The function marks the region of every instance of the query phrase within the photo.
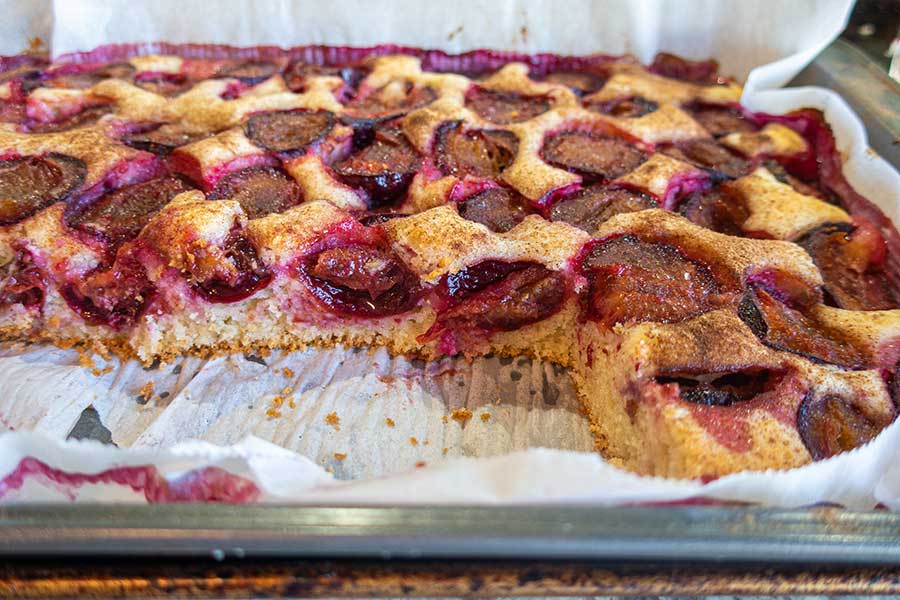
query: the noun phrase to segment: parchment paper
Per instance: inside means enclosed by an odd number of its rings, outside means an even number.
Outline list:
[[[592,502],[604,504],[685,500],[697,496],[791,507],[827,501],[865,510],[879,503],[900,507],[900,424],[895,423],[866,448],[784,473],[742,473],[707,484],[637,477],[606,464],[592,449],[592,441],[567,374],[558,367],[525,359],[444,360],[427,364],[390,357],[384,350],[343,350],[184,360],[147,369],[133,363],[86,361],[75,352],[39,346],[8,345],[0,349],[0,427],[17,432],[0,435],[0,501],[61,499],[147,502],[149,495],[142,486],[62,481],[60,473],[96,474],[128,466],[154,465],[156,476],[173,483],[210,466],[254,483],[258,491],[252,500],[306,503],[483,503]],[[806,106],[823,109],[836,134],[850,182],[897,220],[900,207],[900,175],[867,149],[863,127],[841,99],[822,89],[770,90],[790,79],[843,28],[849,1],[752,2],[605,2],[589,0],[422,3],[353,0],[340,2],[219,0],[156,0],[152,2],[58,1],[54,3],[53,53],[58,55],[115,42],[200,42],[293,45],[321,43],[363,46],[389,42],[459,51],[482,47],[563,53],[632,52],[646,62],[660,49],[696,58],[717,57],[725,72],[748,78],[744,101],[752,109],[778,113]],[[65,439],[89,406],[95,411],[115,446]],[[53,468],[22,478],[16,470],[26,457]]]

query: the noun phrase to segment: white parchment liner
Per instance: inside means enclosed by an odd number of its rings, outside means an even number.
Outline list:
[[[66,473],[94,474],[125,466],[154,465],[161,476],[172,481],[195,469],[212,466],[256,482],[262,502],[331,503],[494,503],[591,502],[599,504],[674,501],[700,497],[798,507],[825,501],[867,510],[879,503],[900,508],[900,423],[893,424],[868,446],[824,462],[782,473],[742,473],[709,483],[642,478],[609,466],[595,452],[568,375],[557,367],[524,359],[445,360],[427,364],[389,356],[385,350],[343,350],[183,360],[148,370],[135,363],[82,365],[76,352],[45,347],[9,345],[0,349],[0,427],[13,432],[0,435],[0,481],[28,456]],[[660,49],[692,57],[716,56],[726,72],[747,78],[744,102],[750,109],[779,113],[802,107],[822,108],[833,128],[850,183],[900,223],[900,175],[868,149],[863,126],[839,97],[822,89],[772,90],[790,79],[842,29],[851,3],[845,0],[777,2],[703,1],[689,3],[661,0],[636,3],[592,0],[425,3],[349,0],[339,2],[220,0],[160,0],[128,3],[66,0],[54,2],[53,53],[61,54],[105,44],[163,39],[173,42],[294,45],[316,43],[359,45],[398,43],[457,52],[484,47],[530,52],[632,52],[646,62]],[[46,477],[30,477],[22,485],[1,491],[3,501],[84,500],[146,502],[144,494],[122,485],[96,484],[73,488]],[[94,408],[117,446],[65,439],[86,407]]]

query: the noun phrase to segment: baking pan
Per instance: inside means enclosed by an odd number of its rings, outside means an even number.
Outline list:
[[[888,76],[887,72],[858,48],[839,38],[825,50],[788,85],[792,86],[816,86],[831,89],[840,95],[854,110],[866,127],[870,147],[896,168],[900,168],[900,85]]]
[[[861,513],[832,508],[812,508],[790,511],[733,506],[672,506],[617,508],[554,506],[528,507],[315,507],[204,505],[22,505],[0,507],[0,555],[10,556],[190,556],[220,559],[231,557],[309,557],[537,559],[652,561],[659,563],[689,560],[694,564],[729,565],[793,565],[799,567],[900,566],[900,516],[884,511]],[[872,147],[895,165],[900,165],[900,93],[897,86],[860,51],[838,40],[795,80],[796,85],[818,85],[836,90],[855,109],[867,127]]]
[[[713,506],[607,508],[589,507],[300,507],[183,504],[136,506],[83,505],[11,506],[0,509],[0,553],[7,555],[194,556],[216,558],[256,556],[406,558],[485,558],[684,561],[723,563],[767,563],[815,565],[900,565],[900,515],[887,512],[851,512],[833,508],[790,511]]]

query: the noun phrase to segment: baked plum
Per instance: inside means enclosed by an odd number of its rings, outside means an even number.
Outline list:
[[[466,106],[484,120],[497,125],[504,125],[523,122],[531,119],[549,110],[551,106],[551,100],[544,96],[531,96],[510,92],[475,87],[466,96]]]
[[[527,201],[514,191],[506,188],[490,188],[473,195],[460,202],[458,206],[459,215],[468,220],[482,224],[492,231],[500,233],[507,232],[521,222],[529,213]]]
[[[367,193],[370,208],[378,208],[391,205],[404,195],[421,164],[421,158],[400,129],[399,125],[392,123],[385,123],[376,127],[373,140],[366,146],[334,164],[332,168],[341,180],[349,186],[361,189]]]
[[[864,445],[873,439],[891,420],[870,418],[852,402],[839,396],[831,394],[818,395],[811,393],[805,397],[799,408],[797,415],[797,426],[801,439],[814,460],[822,460]]]
[[[229,199],[238,201],[249,219],[260,218],[272,213],[280,213],[303,202],[304,198],[301,188],[291,176],[279,169],[272,167],[251,167],[227,174],[206,197],[211,200]]]
[[[663,150],[666,154],[694,165],[710,172],[714,179],[719,180],[733,179],[749,174],[753,165],[748,161],[734,154],[723,146],[712,140],[706,139],[698,139],[679,142]]]
[[[720,187],[710,189],[704,189],[696,192],[683,201],[679,207],[678,212],[696,224],[717,232],[737,236],[744,236],[743,225],[750,215],[749,210],[744,200],[729,193]]]
[[[340,78],[350,91],[355,91],[363,79],[367,76],[370,71],[367,67],[359,65],[336,66],[332,67],[319,65],[301,61],[294,61],[285,72],[285,79],[288,86],[292,91],[299,92],[304,90],[309,78],[325,76]]]
[[[739,109],[726,106],[704,105],[696,105],[687,109],[691,116],[713,136],[717,138],[733,133],[754,133],[758,128],[754,122],[747,118]]]
[[[417,303],[420,293],[418,277],[389,249],[366,243],[350,243],[317,251],[304,258],[299,265],[299,270],[305,277],[312,293],[328,311],[340,315],[367,318],[383,317],[403,313],[413,308]]]
[[[228,238],[225,243],[225,259],[228,263],[227,267],[208,277],[193,282],[194,289],[207,301],[213,303],[230,303],[246,299],[267,286],[271,279],[271,272],[259,256],[256,248],[251,241],[236,230]]]
[[[655,102],[647,99],[641,96],[631,96],[605,101],[588,103],[585,107],[589,110],[616,117],[623,118],[636,118],[644,116],[657,110],[660,106]]]
[[[137,127],[123,135],[121,139],[123,143],[133,148],[161,156],[167,156],[175,149],[202,139],[206,138],[208,134],[189,133],[183,130],[166,125],[152,124]]]
[[[44,302],[46,287],[44,279],[31,254],[28,250],[20,249],[10,258],[9,262],[0,267],[0,307],[18,304],[30,308],[40,308]]]
[[[81,160],[60,154],[51,153],[44,155],[0,160],[0,225],[8,225],[21,221],[53,203],[67,200],[83,182],[88,169]]]
[[[88,324],[106,326],[116,330],[126,329],[134,325],[143,314],[156,293],[156,288],[150,280],[143,265],[128,253],[120,253],[113,264],[108,268],[95,270],[82,278],[61,288],[60,292],[69,307]]]
[[[632,171],[643,163],[648,157],[636,147],[621,138],[591,133],[570,131],[553,134],[547,137],[541,151],[542,158],[550,164],[578,173],[587,181],[606,182]]]
[[[424,107],[432,102],[437,98],[437,94],[433,88],[426,86],[422,87],[416,86],[410,81],[390,84],[379,89],[364,92],[347,103],[344,113],[346,120],[351,123],[361,121],[374,123],[386,121],[400,117],[413,110]]]
[[[542,80],[546,82],[567,86],[579,96],[591,94],[600,90],[604,85],[607,78],[599,74],[588,71],[575,71],[559,70],[553,71],[545,75]]]
[[[883,237],[875,227],[862,220],[857,227],[848,223],[827,224],[819,227],[808,233],[797,242],[807,251],[822,274],[827,301],[835,306],[850,310],[885,310],[899,308],[898,299],[884,272],[886,249]]]
[[[327,136],[334,126],[335,122],[334,115],[330,112],[279,111],[258,113],[249,118],[245,126],[247,137],[256,145],[272,151],[296,154],[303,152],[311,145]]]
[[[738,305],[738,315],[762,342],[775,349],[795,353],[816,362],[830,364],[852,369],[868,368],[870,361],[866,354],[860,349],[844,334],[827,326],[814,317],[809,311],[810,305],[801,303],[774,290],[769,286],[751,284]]]
[[[581,263],[581,268],[590,282],[587,300],[587,316],[608,328],[618,323],[649,321],[669,323],[682,321],[728,304],[733,300],[735,293],[731,288],[718,282],[709,266],[697,260],[686,257],[680,249],[670,244],[643,241],[631,235],[624,235],[592,243],[588,248]]]
[[[228,65],[220,69],[217,74],[218,77],[238,79],[243,84],[252,86],[260,83],[281,72],[281,66],[277,63],[268,61],[254,60]]]
[[[700,84],[713,84],[717,83],[718,64],[716,60],[695,61],[685,59],[669,53],[658,53],[648,68],[649,71],[662,76]]]
[[[555,203],[550,210],[550,220],[565,222],[593,234],[601,224],[615,215],[658,207],[657,201],[641,193],[625,189],[599,186],[589,186],[580,189]]]
[[[502,130],[466,130],[461,122],[451,122],[443,124],[438,130],[435,145],[437,164],[442,173],[462,178],[467,176],[479,178],[498,179],[502,173],[513,161],[518,151],[518,139],[513,133]]]
[[[194,189],[185,179],[175,176],[167,176],[140,183],[125,186],[107,193],[85,204],[71,203],[66,207],[65,218],[66,224],[70,227],[99,237],[114,247],[129,239],[136,237],[153,216],[176,196],[181,193]]]
[[[499,261],[489,261],[465,269],[466,275],[455,274],[446,276],[442,283],[444,308],[439,311],[434,324],[422,337],[422,341],[442,340],[442,345],[456,350],[476,345],[497,331],[511,331],[545,319],[559,311],[566,296],[567,284],[563,274],[536,263],[503,263]]]

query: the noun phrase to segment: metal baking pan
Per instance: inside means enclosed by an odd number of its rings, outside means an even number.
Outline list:
[[[805,86],[816,86],[830,89],[838,93],[854,110],[866,127],[870,147],[891,164],[900,170],[900,84],[890,78],[882,68],[859,49],[846,41],[838,39],[821,53],[815,60],[789,83],[790,87]]]
[[[725,565],[793,565],[799,567],[900,567],[900,515],[882,511],[859,513],[829,507],[790,511],[731,506],[671,506],[620,508],[543,506],[539,507],[312,507],[193,505],[12,505],[0,507],[0,555],[11,557],[85,556],[124,557],[190,556],[213,559],[263,557],[356,557],[361,558],[582,560],[671,562],[690,560],[692,564]],[[857,49],[838,40],[795,79],[795,85],[818,85],[838,91],[863,119],[873,148],[895,165],[900,165],[900,88]],[[900,588],[895,570],[892,591]],[[0,572],[0,593],[4,579]]]
[[[887,512],[850,512],[835,508],[790,511],[712,506],[604,508],[590,507],[309,507],[181,504],[140,506],[79,505],[49,506],[11,506],[0,509],[0,553],[10,555],[195,556],[215,559],[278,556],[305,557],[555,559],[668,561],[689,558],[692,562],[827,565],[900,565],[900,515]]]

